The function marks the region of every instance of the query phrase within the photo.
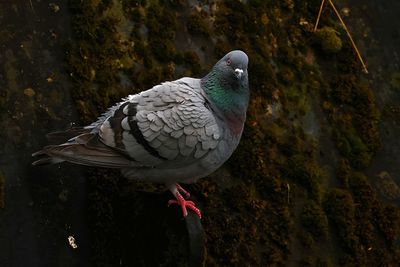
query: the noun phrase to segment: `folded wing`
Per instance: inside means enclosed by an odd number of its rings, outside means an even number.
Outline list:
[[[37,154],[47,154],[55,161],[65,160],[78,164],[116,168],[131,167],[152,167],[159,166],[176,167],[193,162],[204,156],[210,151],[216,148],[221,137],[221,131],[211,110],[207,108],[207,101],[202,95],[198,79],[184,78],[173,82],[167,82],[136,95],[132,95],[117,105],[113,107],[96,122],[85,128],[87,132],[80,135],[59,146],[50,146],[45,148]]]

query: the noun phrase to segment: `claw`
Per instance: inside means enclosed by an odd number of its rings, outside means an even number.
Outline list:
[[[201,220],[201,211],[198,209],[193,201],[185,200],[185,198],[181,195],[180,191],[188,197],[191,195],[179,185],[177,184],[170,188],[171,192],[175,195],[176,199],[174,200],[169,200],[168,202],[168,206],[174,204],[181,206],[181,209],[184,217],[186,217],[188,213],[187,210],[188,209],[192,210]]]
[[[180,204],[179,201],[172,199],[174,200],[169,200],[168,202],[168,206],[172,204],[178,204],[178,205]],[[195,203],[193,201],[189,201],[185,200],[185,205],[190,205],[195,206]]]

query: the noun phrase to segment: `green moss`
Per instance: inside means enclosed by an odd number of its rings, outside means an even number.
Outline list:
[[[183,56],[184,64],[187,68],[191,70],[193,76],[194,75],[198,75],[201,71],[200,59],[196,53],[192,51],[186,51]]]
[[[349,161],[343,158],[341,158],[338,163],[337,166],[337,172],[336,174],[341,186],[345,188],[349,188],[349,181],[352,170],[351,165],[350,167]]]
[[[289,230],[291,226],[291,221],[287,207],[286,185],[281,182],[269,172],[272,170],[266,166],[263,135],[258,126],[252,126],[248,124],[238,151],[230,161],[232,163],[231,168],[236,177],[240,177],[245,184],[238,187],[243,192],[240,196],[236,191],[232,195],[232,199],[240,198],[241,207],[239,214],[246,214],[245,210],[251,210],[253,219],[248,221],[252,223],[239,232],[247,237],[247,230],[254,233],[248,237],[255,240],[265,248],[261,257],[252,257],[259,261],[252,265],[263,265],[271,263],[279,265],[284,263],[288,249]],[[255,188],[255,194],[247,194],[245,188]],[[232,243],[228,240],[224,240],[224,244],[215,248],[228,246]],[[240,257],[240,261],[234,265],[240,266],[247,263]],[[252,242],[246,244],[251,244],[252,250],[257,252],[257,246]],[[213,252],[211,257],[215,257],[221,254]],[[228,259],[233,255],[224,253]],[[213,237],[210,241],[214,242],[216,241]],[[271,207],[270,203],[277,203]],[[264,216],[269,213],[272,216]],[[222,223],[220,227],[225,227]]]
[[[282,82],[287,86],[290,86],[294,84],[295,79],[295,75],[291,68],[286,67],[282,67],[279,73],[279,77]]]
[[[324,259],[318,258],[317,260],[316,267],[332,267],[334,266],[331,259],[330,258],[326,259]]]
[[[342,155],[348,158],[353,167],[360,169],[366,168],[369,164],[372,158],[372,154],[365,143],[361,139],[358,135],[354,128],[350,126],[346,126],[342,124],[342,125],[334,130],[334,136],[336,140],[338,148]]]
[[[381,213],[380,215],[381,217],[378,222],[379,228],[382,232],[383,233],[386,240],[390,245],[392,250],[394,249],[398,249],[398,245],[396,245],[396,242],[398,242],[398,237],[400,234],[400,209],[398,206],[390,204],[385,204],[383,208],[381,209]]]
[[[308,232],[312,234],[313,238],[317,240],[320,239],[326,239],[328,236],[328,223],[327,218],[324,212],[320,206],[316,202],[309,200],[304,206],[300,217],[300,221],[303,226]]]
[[[400,72],[396,72],[391,75],[390,84],[393,89],[399,91],[400,89]]]
[[[304,257],[303,259],[298,262],[298,266],[303,267],[310,267],[315,266],[315,262],[313,258],[309,256],[308,257]]]
[[[211,30],[208,25],[205,19],[204,15],[202,16],[203,13],[200,13],[196,12],[191,14],[190,15],[187,21],[187,28],[190,33],[194,35],[198,35],[207,38],[210,36],[211,32],[210,33]]]
[[[354,172],[351,176],[350,183],[351,189],[353,193],[353,198],[358,204],[356,208],[356,218],[358,223],[356,227],[360,242],[364,247],[369,248],[374,246],[374,242],[376,238],[376,230],[373,222],[375,215],[381,208],[376,195],[373,189],[369,183],[367,178],[363,173]],[[373,260],[377,263],[379,262],[379,258],[377,256],[375,259],[371,259],[371,263]]]
[[[333,104],[339,105],[343,108],[327,109],[333,126],[334,136],[338,148],[342,155],[347,158],[352,166],[361,169],[366,168],[370,163],[372,158],[381,145],[378,127],[378,123],[380,118],[380,114],[376,106],[374,95],[371,88],[365,82],[360,82],[356,75],[347,69],[341,69],[341,74],[331,81],[329,87],[325,88],[326,99]],[[347,64],[349,55],[339,55],[339,61],[343,64]],[[347,51],[350,47],[346,47],[344,51]]]
[[[359,260],[359,256],[360,251],[359,240],[356,235],[355,206],[351,195],[347,191],[339,189],[331,189],[327,195],[324,204],[324,208],[330,223],[333,226],[341,247],[345,253],[343,259],[345,263],[356,262]]]
[[[150,5],[147,11],[146,21],[146,25],[148,28],[148,43],[151,50],[157,60],[161,62],[167,62],[171,60],[175,57],[176,50],[175,49],[174,40],[176,32],[177,24],[176,17],[174,13],[170,10],[161,6],[153,4],[154,5]]]
[[[217,41],[214,47],[214,53],[217,59],[218,58],[221,58],[227,53],[225,52],[230,50],[230,44],[227,42],[223,40],[219,39],[217,39]]]
[[[178,9],[186,7],[188,4],[186,0],[169,0],[169,5],[173,8]]]
[[[4,174],[0,171],[0,208],[4,208],[5,206],[5,178]]]
[[[320,182],[322,175],[321,170],[317,163],[311,159],[300,154],[296,154],[291,156],[288,160],[288,164],[285,168],[285,172],[287,172],[287,177],[295,181],[304,187],[308,192],[310,198],[318,202],[320,201]]]
[[[315,240],[313,236],[313,235],[308,232],[304,231],[301,231],[299,235],[298,234],[298,238],[301,242],[301,243],[304,247],[312,249],[315,244]]]
[[[317,30],[316,35],[319,43],[324,52],[329,53],[336,53],[340,51],[342,47],[342,42],[336,30],[330,27],[324,27],[321,29]]]
[[[69,52],[67,58],[69,71],[74,82],[74,86],[72,90],[72,95],[78,106],[78,110],[82,115],[83,121],[87,123],[93,121],[98,115],[105,111],[108,106],[117,101],[127,93],[118,85],[119,81],[119,77],[118,72],[125,68],[130,68],[132,64],[122,64],[121,61],[127,53],[129,54],[131,49],[118,31],[119,24],[118,20],[107,15],[109,10],[114,7],[112,1],[105,1],[99,3],[95,1],[86,1],[82,3],[79,1],[71,1],[70,8],[74,15],[73,26],[76,40],[75,44],[69,46]]]
[[[4,114],[6,109],[6,105],[8,101],[7,102],[8,98],[8,92],[6,91],[1,91],[0,94],[0,114]]]

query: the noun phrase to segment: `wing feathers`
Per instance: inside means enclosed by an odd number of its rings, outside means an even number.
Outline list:
[[[35,164],[51,163],[66,160],[77,164],[113,168],[119,168],[141,166],[154,166],[168,162],[169,166],[176,164],[189,163],[204,156],[218,145],[221,135],[221,131],[212,112],[206,106],[206,101],[201,92],[199,81],[195,79],[183,78],[183,79],[158,85],[149,90],[136,95],[131,95],[122,102],[114,106],[94,123],[84,128],[75,129],[62,133],[53,134],[53,136],[71,137],[72,132],[78,134],[63,145],[55,146],[50,146],[37,153],[47,155],[54,159],[39,159]]]

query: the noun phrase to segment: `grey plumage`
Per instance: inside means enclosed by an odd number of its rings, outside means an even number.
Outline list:
[[[48,146],[32,155],[48,157],[34,162],[35,165],[65,161],[91,166],[121,169],[123,175],[129,178],[163,183],[169,186],[178,182],[189,183],[207,175],[214,171],[228,159],[238,144],[243,127],[248,100],[247,56],[242,51],[232,51],[219,61],[210,73],[202,79],[186,78],[160,84],[138,94],[129,96],[121,102],[112,107],[95,122],[88,126],[65,132],[65,137],[70,139],[61,145]],[[55,136],[62,137],[62,133],[58,132]],[[225,105],[232,104],[231,110]],[[238,73],[238,68],[243,71]],[[222,90],[218,95],[217,90]],[[70,135],[77,132],[76,136]]]

